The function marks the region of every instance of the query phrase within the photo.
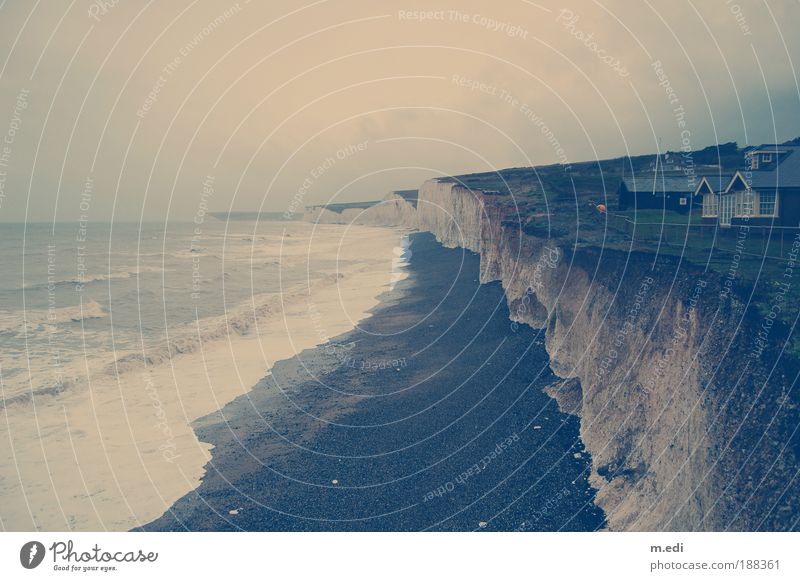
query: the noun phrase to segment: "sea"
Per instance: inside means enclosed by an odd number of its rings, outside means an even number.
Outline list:
[[[170,355],[170,346],[188,351],[197,338],[197,325],[213,334],[219,331],[217,323],[226,323],[234,329],[246,326],[253,313],[271,306],[278,292],[292,292],[335,271],[336,265],[328,257],[301,259],[279,255],[286,223],[274,222],[213,222],[200,225],[187,223],[53,224],[5,224],[0,227],[0,243],[5,257],[0,280],[0,348],[3,354],[1,406],[29,400],[35,393],[54,397],[76,386],[85,375],[86,358],[94,365],[123,367],[147,353],[153,362]]]
[[[277,361],[324,342],[356,325],[402,277],[408,243],[402,230],[318,224],[295,221],[221,221],[208,218],[200,222],[0,224],[0,241],[3,251],[0,288],[0,530],[126,530],[159,516],[171,503],[200,483],[211,446],[197,440],[190,426],[193,419],[212,412],[253,387]]]

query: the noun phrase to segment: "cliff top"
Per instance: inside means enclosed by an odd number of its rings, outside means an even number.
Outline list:
[[[800,285],[792,285],[788,292],[775,282],[781,280],[794,244],[794,234],[751,225],[746,236],[737,236],[738,230],[722,231],[715,227],[701,224],[701,208],[697,204],[684,214],[664,208],[618,210],[618,188],[623,179],[652,179],[655,164],[665,164],[664,157],[657,160],[655,154],[561,165],[515,168],[446,178],[442,181],[456,182],[467,189],[489,193],[492,206],[504,209],[506,225],[517,224],[528,235],[555,241],[563,246],[593,247],[603,251],[636,252],[670,257],[725,276],[735,270],[731,283],[748,295],[753,292],[752,304],[766,316],[776,300],[800,301]],[[667,160],[664,174],[686,175],[687,170],[695,174],[698,182],[704,173],[731,172],[742,168],[744,151],[733,143],[721,146],[719,154],[714,147],[679,155],[680,159]],[[604,203],[608,212],[602,215],[596,207]],[[800,357],[800,340],[792,347]]]
[[[341,213],[348,209],[365,209],[373,206],[379,203],[378,201],[368,201],[366,202],[358,202],[342,203],[324,204],[309,206],[306,207],[307,210],[323,209],[337,213]]]

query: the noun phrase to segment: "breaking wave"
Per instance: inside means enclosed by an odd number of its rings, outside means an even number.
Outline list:
[[[312,296],[315,290],[338,283],[345,275],[339,273],[326,275],[309,285],[300,285],[282,293],[270,293],[256,296],[228,310],[226,314],[207,318],[184,325],[169,328],[170,338],[143,350],[111,353],[105,359],[101,355],[93,356],[89,363],[93,368],[91,375],[115,376],[148,367],[164,364],[174,357],[198,352],[204,344],[224,339],[232,335],[243,336],[256,332],[258,323],[282,314],[286,308]],[[82,357],[72,365],[66,365],[61,369],[62,377],[55,385],[30,386],[27,381],[21,381],[12,387],[7,383],[4,391],[6,398],[0,397],[0,409],[13,405],[25,405],[44,397],[57,397],[66,391],[86,385],[86,362]],[[82,313],[80,306],[56,309],[55,321],[71,322],[89,318],[104,317],[108,315],[99,303],[92,301],[83,305]],[[34,312],[28,311],[27,323],[30,327],[35,319],[38,324],[53,323],[48,310]],[[0,313],[0,331],[5,324],[9,329],[20,330],[22,324],[19,313],[7,316],[6,321]]]
[[[95,274],[86,275],[82,277],[75,277],[53,281],[43,282],[27,285],[22,288],[29,290],[44,288],[54,286],[77,285],[84,285],[96,282],[100,282],[119,279],[128,279],[146,273],[155,273],[165,271],[160,267],[141,267],[109,273]]]
[[[55,325],[76,322],[83,320],[102,318],[108,316],[101,304],[93,300],[81,305],[48,309],[30,309],[26,311],[6,311],[0,312],[0,332],[21,332],[26,324],[30,332],[45,324]]]
[[[256,326],[259,322],[281,314],[286,306],[296,303],[322,287],[334,284],[344,277],[342,273],[326,275],[311,285],[301,287],[289,292],[266,294],[231,308],[223,315],[203,319],[186,328],[171,330],[172,338],[158,347],[122,356],[107,365],[104,370],[108,374],[124,373],[134,369],[163,364],[175,356],[194,353],[205,343],[227,338],[231,335],[245,336],[256,330]]]

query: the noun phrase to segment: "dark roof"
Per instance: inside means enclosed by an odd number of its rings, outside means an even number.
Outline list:
[[[713,192],[717,193],[725,190],[729,184],[735,173],[716,173],[714,174],[701,176],[701,181],[704,177],[711,186]]]
[[[786,152],[780,159],[775,167],[770,169],[749,170],[742,173],[751,187],[756,188],[800,187],[800,145],[777,145],[768,144],[757,147],[757,151],[777,149]]]
[[[781,144],[762,144],[758,146],[752,146],[747,148],[746,153],[759,152],[766,152],[785,151],[798,146],[794,146],[790,144],[785,145]]]
[[[623,183],[630,192],[638,194],[664,195],[670,193],[680,193],[693,194],[698,184],[698,178],[695,176],[688,176],[682,173],[675,176],[664,175],[661,173],[649,173],[641,172],[638,177],[624,179]]]

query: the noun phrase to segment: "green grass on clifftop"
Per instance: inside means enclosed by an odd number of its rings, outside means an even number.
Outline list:
[[[653,155],[573,164],[569,166],[556,165],[509,169],[449,178],[468,188],[491,192],[497,204],[506,209],[506,223],[518,223],[528,235],[555,240],[560,244],[595,248],[610,251],[648,253],[658,256],[668,256],[701,269],[732,277],[741,297],[752,297],[751,304],[766,317],[778,301],[784,299],[795,307],[781,310],[779,320],[790,326],[796,315],[796,305],[800,305],[800,279],[794,282],[788,292],[780,290],[778,281],[782,281],[794,235],[785,232],[782,241],[780,231],[752,227],[743,238],[736,229],[722,229],[701,224],[701,208],[697,205],[686,215],[664,209],[617,210],[617,189],[623,177],[634,173],[652,173]],[[714,163],[718,165],[704,172],[732,172],[741,167],[744,153],[732,144],[726,144],[716,159],[709,148],[693,153],[695,163]],[[795,357],[800,357],[800,341],[789,346]],[[600,203],[607,205],[608,213],[602,216],[595,208]],[[698,180],[705,170],[696,166]]]

